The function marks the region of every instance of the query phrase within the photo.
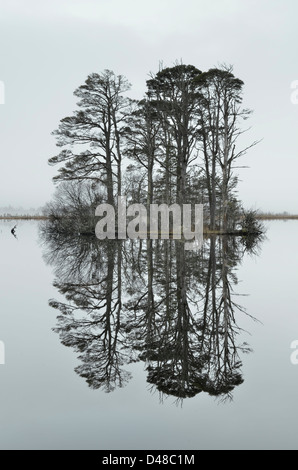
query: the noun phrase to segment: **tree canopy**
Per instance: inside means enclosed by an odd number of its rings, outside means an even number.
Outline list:
[[[241,210],[241,204],[236,195],[238,176],[235,172],[235,163],[250,147],[238,149],[238,139],[243,132],[242,121],[248,118],[252,111],[242,108],[243,81],[234,76],[232,67],[212,68],[204,73],[193,65],[176,64],[172,67],[162,68],[146,82],[147,87],[144,97],[139,100],[131,100],[128,95],[131,85],[125,77],[109,70],[89,75],[84,84],[73,92],[79,100],[73,115],[62,119],[58,127],[53,133],[61,152],[48,160],[50,165],[61,165],[54,182],[78,181],[92,184],[97,200],[99,192],[105,201],[111,204],[115,203],[117,196],[125,194],[133,202],[148,204],[176,202],[180,204],[194,202],[204,204],[205,221],[211,229],[230,230]]]

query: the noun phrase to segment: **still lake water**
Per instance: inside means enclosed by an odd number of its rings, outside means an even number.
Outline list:
[[[178,308],[176,293],[168,306],[169,319],[165,321],[164,309],[166,302],[162,263],[171,264],[171,253],[178,257],[172,270],[166,272],[166,279],[173,279],[185,260],[179,257],[179,250],[167,253],[162,249],[150,259],[161,260],[152,279],[156,307],[154,338],[148,342],[149,324],[141,278],[145,266],[149,267],[147,254],[134,257],[128,248],[122,259],[126,271],[121,284],[127,295],[122,300],[123,315],[117,316],[117,296],[110,299],[114,309],[109,329],[101,330],[108,317],[102,314],[100,303],[106,303],[105,289],[109,286],[105,271],[112,259],[117,283],[112,295],[119,293],[119,279],[114,255],[107,250],[100,261],[95,257],[96,250],[84,247],[78,251],[71,243],[65,248],[45,245],[40,239],[37,222],[19,222],[16,239],[9,233],[14,223],[0,222],[0,340],[5,344],[5,365],[0,365],[0,449],[101,449],[144,450],[259,449],[298,449],[298,366],[291,363],[291,342],[298,339],[297,241],[298,237],[298,221],[281,222],[275,221],[267,224],[266,238],[258,248],[258,256],[244,253],[236,263],[231,257],[233,246],[223,262],[214,260],[214,276],[212,280],[210,246],[205,249],[205,262],[198,262],[193,269],[204,273],[197,283],[188,272],[185,288],[189,296],[189,314],[180,316],[173,331],[173,311]],[[227,316],[222,316],[225,306],[231,309],[230,297],[221,284],[222,266],[226,266],[230,285],[236,295],[231,298],[246,309],[246,314],[236,309]],[[205,322],[198,320],[191,301],[198,297],[201,311],[205,309]],[[234,346],[246,342],[253,351],[246,354],[239,350],[234,358]],[[213,332],[215,322],[227,325],[226,333]],[[81,277],[92,263],[95,267],[86,283]],[[81,308],[62,315],[61,309],[74,308],[74,299]],[[216,293],[207,288],[208,279],[217,283]],[[223,361],[217,353],[228,342]],[[154,366],[151,370],[145,360],[137,360],[140,356],[149,358]],[[235,382],[230,392],[226,393],[231,374]],[[183,323],[188,322],[189,335],[184,336]],[[186,397],[177,402],[177,390]],[[185,380],[185,375],[189,377],[199,371],[195,379]],[[172,371],[165,375],[165,367],[169,363]],[[91,326],[84,323],[89,317],[94,321]],[[92,290],[101,281],[101,290]],[[214,253],[219,257],[217,240]],[[212,302],[218,311],[210,310]],[[209,304],[204,300],[209,291]],[[173,351],[170,355],[167,338]],[[170,292],[176,281],[170,282]]]

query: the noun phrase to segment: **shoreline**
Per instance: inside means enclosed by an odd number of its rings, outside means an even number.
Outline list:
[[[256,214],[256,219],[261,220],[298,220],[298,213],[297,215],[293,214],[294,215],[287,214],[289,215],[279,214],[258,214],[257,216]],[[28,215],[0,215],[0,220],[48,220],[49,218],[50,217],[39,215],[40,216]]]
[[[29,216],[31,215],[24,216],[20,216],[16,215],[16,216],[9,215],[7,216],[0,216],[0,220],[48,220],[49,218],[45,216]]]
[[[272,214],[260,214],[255,217],[259,220],[298,220],[298,215],[294,215]]]

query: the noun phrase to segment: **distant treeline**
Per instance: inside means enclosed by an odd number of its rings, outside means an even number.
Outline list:
[[[280,220],[278,219],[285,220],[289,220],[294,219],[294,220],[298,219],[298,213],[297,215],[293,214],[290,214],[286,212],[280,213],[264,213],[260,212],[257,214],[257,218],[260,220]]]
[[[0,215],[0,220],[46,220],[47,218],[46,216],[42,215],[18,215],[6,214],[2,214],[4,215]]]

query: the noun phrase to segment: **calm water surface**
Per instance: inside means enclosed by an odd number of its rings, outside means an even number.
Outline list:
[[[249,254],[242,245],[218,239],[207,242],[200,256],[186,253],[176,244],[114,246],[73,240],[44,242],[40,239],[37,222],[18,223],[16,240],[10,233],[13,223],[0,222],[0,340],[5,344],[5,365],[0,365],[0,449],[181,449],[298,449],[298,366],[291,363],[291,342],[298,339],[297,241],[298,237],[298,222],[268,222],[267,238],[258,247],[258,254]]]

